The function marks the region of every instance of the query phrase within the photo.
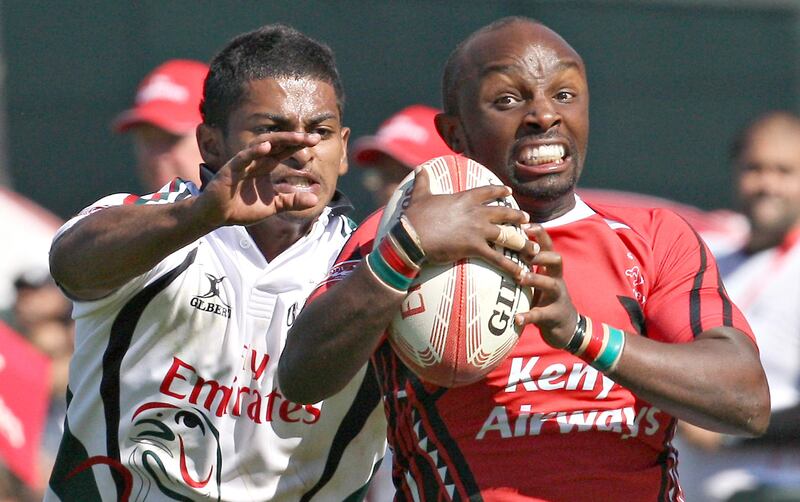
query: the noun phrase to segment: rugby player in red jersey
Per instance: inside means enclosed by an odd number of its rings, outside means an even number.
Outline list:
[[[294,324],[280,362],[278,378],[284,394],[297,402],[315,402],[337,391],[370,359],[379,383],[389,424],[388,437],[393,450],[396,500],[476,500],[625,501],[683,500],[677,474],[677,454],[671,442],[677,418],[716,431],[746,435],[761,435],[769,421],[769,392],[752,333],[740,310],[729,301],[709,249],[685,221],[669,210],[586,204],[574,191],[584,165],[589,132],[589,92],[583,59],[560,35],[538,22],[523,18],[504,18],[475,32],[457,47],[446,64],[443,81],[444,113],[437,117],[437,128],[451,148],[488,167],[511,188],[524,213],[481,204],[508,193],[506,187],[484,187],[452,195],[430,195],[425,174],[418,176],[403,223],[393,230],[396,238],[386,246],[373,246],[377,216],[365,222],[349,241],[328,281],[319,288]],[[520,284],[535,287],[534,306],[514,319],[526,327],[518,344],[505,361],[476,384],[446,389],[422,381],[401,364],[383,334],[404,298],[408,280],[386,271],[384,252],[388,246],[407,262],[404,271],[429,263],[444,263],[475,255],[517,275]],[[521,250],[534,271],[522,270],[489,244],[499,236],[497,223],[526,223],[531,241]]]

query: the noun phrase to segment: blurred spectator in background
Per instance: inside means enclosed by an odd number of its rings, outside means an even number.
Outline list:
[[[442,111],[416,103],[401,110],[384,121],[374,135],[361,137],[353,145],[353,158],[357,164],[369,168],[364,178],[364,186],[370,192],[377,207],[385,205],[400,182],[418,165],[432,158],[444,155],[453,155],[436,130],[434,124],[434,116]]]
[[[24,485],[19,479],[14,476],[0,464],[0,502],[37,502],[41,500],[41,496],[37,494],[30,488]]]
[[[199,165],[202,161],[195,136],[196,127],[202,120],[199,108],[202,96],[203,83],[209,67],[204,63],[192,60],[177,59],[167,61],[153,70],[139,85],[133,107],[123,112],[113,121],[112,128],[119,133],[130,133],[133,139],[138,175],[147,191],[156,191],[177,177],[199,184]]]
[[[71,303],[55,284],[46,268],[35,268],[24,272],[17,276],[13,284],[16,296],[12,311],[12,326],[20,333],[26,336],[36,330],[43,324],[53,321],[61,322],[65,320],[70,321]]]
[[[54,282],[47,269],[36,268],[20,274],[14,282],[16,297],[12,310],[11,325],[40,352],[50,359],[50,397],[47,416],[41,446],[40,471],[42,478],[40,486],[44,487],[54,462],[63,430],[63,424],[66,411],[66,394],[70,359],[73,353],[74,335],[74,322],[71,317],[72,304]],[[44,492],[38,492],[37,496],[40,500]]]
[[[71,340],[59,334],[48,333],[47,326],[52,324],[62,326],[69,322],[70,304],[51,280],[48,271],[48,255],[49,245],[56,230],[63,222],[55,215],[33,201],[15,192],[0,186],[0,232],[3,236],[4,245],[0,247],[0,318],[42,352],[47,353],[42,347],[48,346],[54,354],[56,345],[68,346],[59,364],[60,370],[53,369],[51,385],[53,399],[48,410],[49,416],[45,428],[57,435],[63,422],[63,405],[58,404],[66,401],[63,385],[59,391],[55,376],[60,373],[65,379],[71,350]],[[4,459],[0,457],[0,502],[41,500],[42,494],[31,485],[27,485],[10,471]],[[47,446],[41,444],[40,474],[46,479],[52,461],[47,453]],[[0,398],[13,408],[10,396],[0,393]],[[2,363],[2,355],[9,348],[4,346],[0,350],[0,366],[7,366]],[[26,433],[33,424],[25,423]],[[39,288],[43,284],[47,284],[46,289]],[[0,378],[7,378],[5,372]]]
[[[769,112],[756,119],[736,139],[731,152],[739,203],[750,224],[750,236],[740,250],[718,257],[719,268],[731,298],[744,312],[756,335],[771,394],[771,421],[766,434],[754,439],[732,438],[681,424],[681,439],[689,444],[680,449],[679,470],[688,500],[729,501],[777,501],[800,500],[800,116],[785,111]]]
[[[64,221],[33,201],[20,194],[0,186],[0,233],[3,239],[3,244],[0,248],[0,318],[10,321],[12,307],[15,301],[16,292],[13,283],[19,276],[32,270],[48,271],[48,258],[49,246],[56,231]]]

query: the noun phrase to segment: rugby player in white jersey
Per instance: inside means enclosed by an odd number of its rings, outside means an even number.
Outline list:
[[[51,248],[51,273],[75,303],[76,352],[71,366],[65,431],[45,500],[344,500],[361,498],[384,451],[385,421],[372,374],[363,369],[340,394],[315,404],[298,404],[285,399],[273,378],[287,332],[308,294],[325,276],[354,225],[343,213],[349,204],[336,189],[337,179],[346,172],[349,129],[342,125],[343,90],[331,49],[288,27],[272,24],[234,38],[214,57],[205,85],[197,140],[205,163],[201,167],[202,188],[177,178],[156,193],[144,197],[120,193],[103,198],[63,225]]]

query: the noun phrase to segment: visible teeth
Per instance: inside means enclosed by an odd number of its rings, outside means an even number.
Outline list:
[[[300,177],[285,177],[285,183],[300,187],[310,187],[310,182],[308,178]]]
[[[529,164],[560,163],[565,155],[564,146],[557,144],[552,144],[550,145],[543,145],[527,150],[525,161]]]

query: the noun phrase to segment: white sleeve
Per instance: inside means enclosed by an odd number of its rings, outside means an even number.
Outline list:
[[[125,193],[112,194],[102,198],[82,210],[75,216],[63,224],[58,230],[53,238],[53,242],[82,219],[93,213],[110,207],[131,204],[143,205],[172,203],[197,193],[196,188],[193,184],[178,180],[168,184],[158,192],[142,196]],[[131,296],[162,275],[182,263],[188,253],[198,245],[197,241],[170,254],[149,271],[131,280],[107,296],[93,301],[81,301],[73,299],[75,317],[120,301],[126,301]]]

